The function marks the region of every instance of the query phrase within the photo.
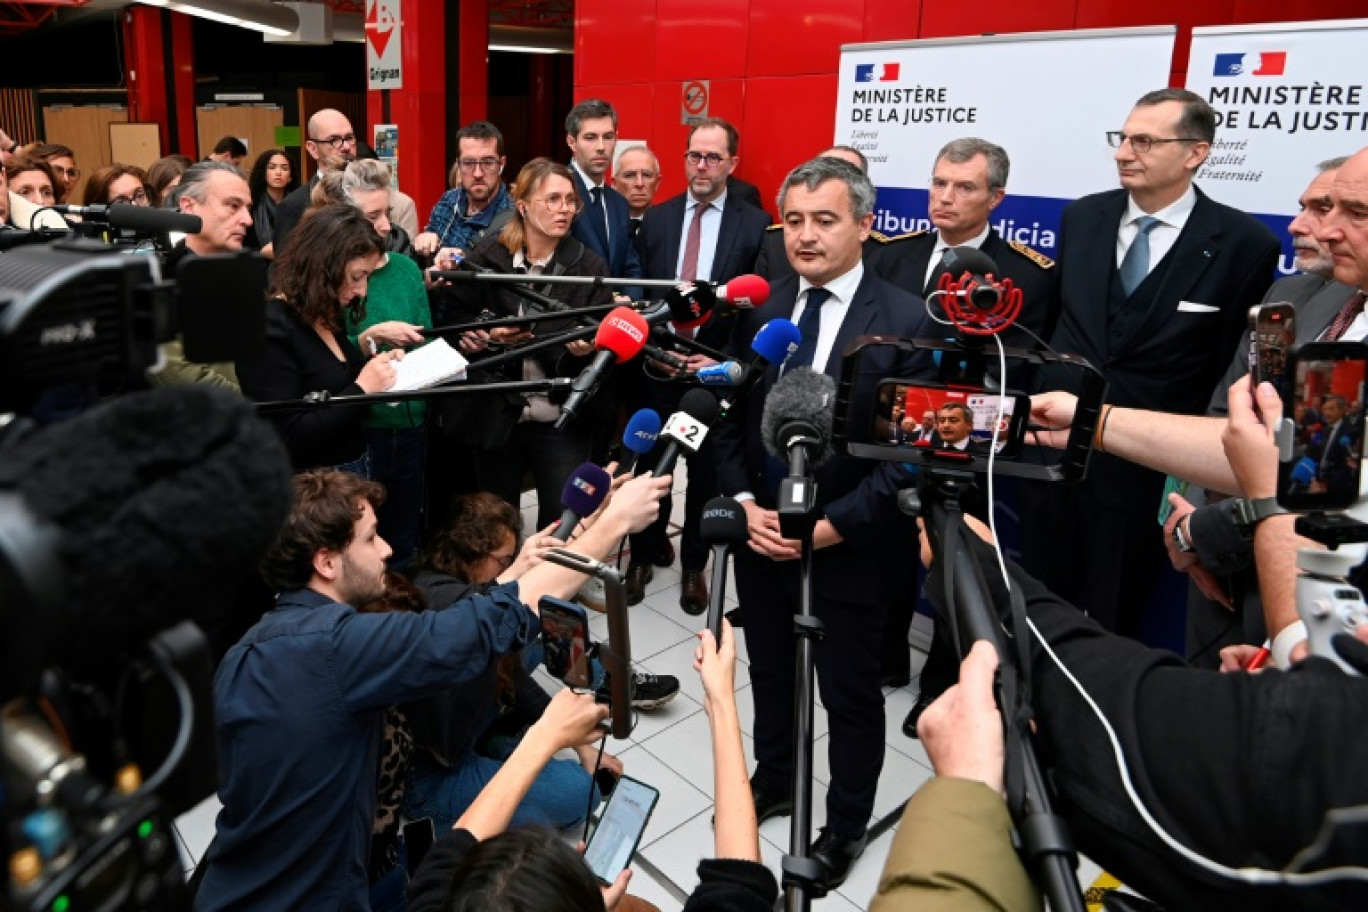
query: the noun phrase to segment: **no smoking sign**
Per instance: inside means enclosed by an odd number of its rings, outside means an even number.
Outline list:
[[[708,117],[708,113],[710,89],[710,80],[687,80],[682,83],[681,96],[681,125],[689,125],[700,119]]]

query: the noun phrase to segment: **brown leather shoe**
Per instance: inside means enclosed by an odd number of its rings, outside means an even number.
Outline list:
[[[705,613],[708,607],[709,595],[703,570],[684,571],[682,578],[681,587],[680,605],[687,614],[695,616]]]
[[[641,603],[645,599],[645,586],[653,580],[653,567],[648,563],[630,564],[624,583],[627,602],[629,606]]]

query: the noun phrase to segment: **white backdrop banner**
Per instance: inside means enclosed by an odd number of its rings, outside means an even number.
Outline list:
[[[1298,210],[1297,200],[1314,175],[1317,162],[1356,152],[1368,145],[1368,68],[1363,61],[1368,42],[1368,20],[1330,20],[1314,22],[1194,28],[1187,73],[1187,87],[1208,100],[1218,114],[1217,142],[1196,181],[1213,198],[1262,218],[1285,242],[1280,272],[1293,272],[1287,226]]]
[[[953,139],[974,135],[1004,146],[1012,162],[1006,200],[993,212],[992,223],[1006,240],[1021,242],[1053,256],[1061,208],[1077,197],[1118,186],[1116,170],[1104,133],[1120,129],[1134,101],[1148,91],[1168,86],[1175,29],[1168,27],[1091,30],[848,45],[842,47],[834,142],[859,148],[870,160],[870,175],[878,190],[875,229],[890,235],[931,228],[927,216],[928,188],[936,151]]]

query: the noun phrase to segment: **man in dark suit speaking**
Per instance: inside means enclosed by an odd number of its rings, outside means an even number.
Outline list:
[[[818,520],[813,533],[813,610],[825,625],[825,637],[816,650],[816,671],[830,722],[829,753],[831,775],[825,828],[811,848],[833,888],[843,882],[854,860],[864,851],[884,749],[884,721],[880,658],[883,615],[905,577],[901,569],[911,543],[895,504],[899,468],[838,453],[815,470]],[[845,161],[822,157],[799,166],[785,178],[779,201],[788,258],[797,275],[775,282],[765,306],[739,315],[729,350],[743,360],[758,329],[774,317],[794,320],[803,338],[782,369],[810,366],[836,377],[845,345],[862,334],[917,338],[931,333],[923,301],[878,279],[862,262],[862,245],[873,224],[874,187],[866,175]],[[755,708],[755,771],[752,784],[759,819],[791,813],[794,661],[793,620],[800,603],[799,543],[781,536],[776,507],[778,480],[769,466],[761,434],[762,407],[781,370],[773,364],[732,415],[713,431],[720,490],[744,503],[750,536],[749,548],[737,549],[735,574],[750,658]],[[887,377],[932,377],[930,358],[915,359],[889,348],[874,349],[863,359],[852,403],[873,404],[875,383]],[[851,414],[852,427],[868,427],[872,416]]]
[[[698,120],[690,129],[685,159],[688,190],[646,211],[635,241],[646,278],[724,283],[750,272],[769,222],[768,214],[733,193],[728,179],[737,165],[739,137],[734,125],[717,117]],[[709,549],[698,535],[704,505],[716,494],[716,480],[712,465],[712,448],[705,439],[702,450],[688,460],[688,481],[680,553],[682,575],[680,603],[686,612],[697,616],[707,609],[708,593],[704,575]],[[667,506],[653,525],[631,539],[631,561],[626,583],[628,605],[640,602],[653,573],[652,565],[669,566],[673,557],[667,536],[671,510]],[[638,404],[666,416],[676,411],[686,386],[678,381],[639,378]],[[734,319],[715,314],[695,332],[697,341],[717,349],[727,344]],[[694,370],[711,362],[699,354],[688,358]],[[695,331],[674,329],[687,335]]]
[[[1061,313],[1050,343],[1059,351],[1081,355],[1104,374],[1109,385],[1107,401],[1120,406],[1201,415],[1246,322],[1249,307],[1258,302],[1272,280],[1280,245],[1273,233],[1254,218],[1213,201],[1192,185],[1194,176],[1210,153],[1215,136],[1215,113],[1201,97],[1185,90],[1163,89],[1141,97],[1120,130],[1106,135],[1113,147],[1122,189],[1084,197],[1063,210],[1059,240]],[[1164,476],[1104,454],[1094,453],[1086,482],[1034,493],[1039,501],[1025,508],[1027,565],[1055,592],[1084,609],[1110,629],[1133,636],[1140,632],[1142,612],[1167,561],[1155,525]],[[1077,375],[1060,369],[1041,372],[1045,389],[1073,388]]]

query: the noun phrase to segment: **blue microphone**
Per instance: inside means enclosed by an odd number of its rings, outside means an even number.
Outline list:
[[[782,318],[774,318],[764,324],[756,334],[751,346],[754,356],[746,368],[746,376],[721,403],[723,417],[727,416],[758,381],[769,364],[782,365],[797,347],[803,336],[794,321]]]
[[[662,421],[658,413],[648,408],[642,408],[632,415],[623,431],[622,445],[631,455],[625,456],[617,474],[630,474],[638,460],[654,448],[662,426]]]
[[[699,369],[695,374],[696,379],[704,385],[711,386],[734,387],[742,383],[747,374],[744,366],[735,361],[727,361]]]

